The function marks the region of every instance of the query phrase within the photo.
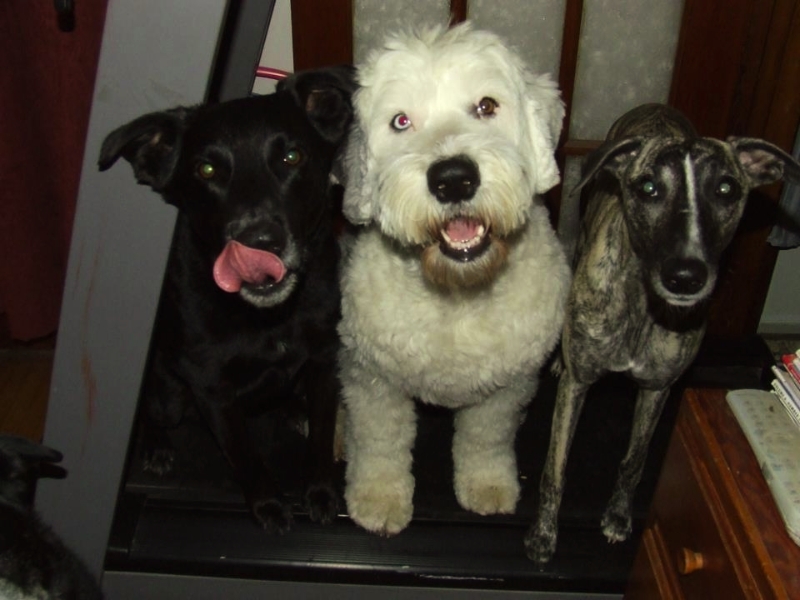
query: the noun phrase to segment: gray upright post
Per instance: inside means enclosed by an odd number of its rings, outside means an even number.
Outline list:
[[[131,430],[175,215],[149,188],[137,186],[127,162],[101,174],[96,167],[101,141],[113,129],[146,112],[204,101],[227,5],[220,0],[109,0],[84,159],[67,273],[44,438],[45,443],[63,452],[67,479],[40,481],[36,504],[43,518],[86,562],[95,575],[101,573]]]

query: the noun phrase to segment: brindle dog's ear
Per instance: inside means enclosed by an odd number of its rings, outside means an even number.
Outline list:
[[[291,92],[299,105],[304,108],[314,126],[323,138],[334,144],[339,144],[344,140],[353,116],[351,97],[357,86],[355,79],[355,69],[347,65],[298,72],[278,83],[277,90]]]
[[[733,149],[734,154],[738,159],[748,178],[751,188],[769,184],[784,178],[794,182],[800,182],[800,164],[790,155],[778,147],[761,139],[729,137],[727,141]]]
[[[630,160],[636,156],[641,148],[643,141],[639,138],[626,138],[621,140],[611,140],[604,143],[587,156],[583,166],[580,181],[570,193],[574,194],[578,192],[603,169],[607,169],[617,176],[621,169],[629,164]]]
[[[156,191],[162,191],[174,171],[180,150],[180,143],[188,116],[193,113],[194,109],[180,107],[170,110],[147,114],[111,132],[105,139],[102,145],[98,165],[101,171],[108,169],[121,157],[131,164],[138,183],[149,185]]]

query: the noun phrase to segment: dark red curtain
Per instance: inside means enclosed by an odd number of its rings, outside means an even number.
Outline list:
[[[105,14],[106,0],[74,0],[74,28],[70,33],[59,30],[54,0],[0,0],[0,182],[0,315],[6,317],[12,338],[28,341],[56,331],[57,326],[86,132]]]

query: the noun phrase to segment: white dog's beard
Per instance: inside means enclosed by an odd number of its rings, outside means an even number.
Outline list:
[[[486,233],[485,237],[480,240],[481,248],[473,247],[474,257],[466,251],[459,255],[459,249],[444,241],[431,244],[425,247],[422,252],[421,263],[422,271],[427,280],[437,286],[450,290],[474,288],[490,284],[506,264],[508,256],[508,245],[505,240],[492,238],[490,233]]]

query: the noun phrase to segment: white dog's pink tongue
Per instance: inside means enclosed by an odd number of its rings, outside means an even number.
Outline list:
[[[456,218],[448,223],[445,231],[448,239],[454,242],[466,242],[482,234],[481,230],[482,224],[478,221],[473,219],[461,218]]]
[[[228,292],[238,292],[244,282],[255,284],[263,284],[269,277],[276,282],[281,281],[287,270],[278,256],[269,252],[252,248],[235,241],[229,241],[215,262],[213,270],[214,280],[221,289]]]

